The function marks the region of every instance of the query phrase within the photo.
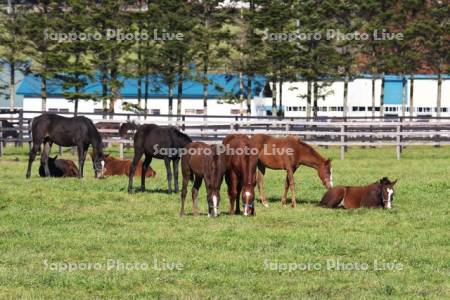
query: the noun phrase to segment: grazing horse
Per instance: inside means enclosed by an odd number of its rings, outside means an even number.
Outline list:
[[[124,175],[129,176],[129,172],[131,163],[131,160],[115,158],[108,154],[105,154],[105,170],[103,175],[106,176]],[[156,172],[150,167],[149,167],[145,175],[147,177],[152,177],[156,176]],[[138,163],[136,173],[135,171],[135,176],[141,176],[142,162],[141,159]]]
[[[61,159],[57,159],[57,155],[53,158],[49,157],[48,160],[48,167],[50,172],[50,176],[53,177],[77,177],[79,173],[79,171],[74,162],[70,160]],[[42,163],[41,164],[39,168],[39,175],[42,177],[46,177],[44,167]]]
[[[251,144],[258,149],[259,157],[257,178],[258,188],[260,195],[261,201],[267,208],[268,204],[264,191],[264,182],[263,178],[266,168],[279,170],[283,169],[287,171],[284,193],[281,200],[282,205],[286,205],[287,192],[290,187],[291,192],[291,206],[296,207],[294,173],[300,165],[304,165],[316,169],[323,185],[330,189],[333,185],[332,178],[331,160],[323,158],[320,154],[307,144],[303,142],[298,138],[290,137],[282,137],[278,138],[263,134],[257,134],[251,137]]]
[[[159,126],[155,124],[146,124],[139,127],[134,137],[134,156],[131,166],[130,164],[128,191],[130,194],[132,191],[133,179],[137,165],[143,154],[145,154],[145,159],[142,165],[141,180],[141,191],[145,191],[145,176],[147,169],[151,162],[153,157],[159,159],[163,159],[166,167],[168,187],[168,193],[172,192],[171,184],[172,176],[170,162],[173,161],[174,183],[174,192],[178,192],[178,165],[183,148],[192,141],[187,135],[181,132],[176,128],[172,126]]]
[[[95,178],[101,177],[104,170],[104,162],[103,145],[101,137],[99,133],[91,120],[85,117],[81,116],[69,118],[53,114],[46,113],[34,118],[32,122],[32,139],[33,145],[29,155],[29,160],[26,178],[30,178],[32,164],[42,143],[44,144],[44,148],[41,154],[41,163],[43,164],[45,175],[50,177],[50,172],[48,168],[48,155],[53,143],[63,147],[77,146],[79,163],[79,178],[83,177],[83,168],[89,146],[92,145],[93,149],[93,165],[95,172]]]
[[[220,150],[217,145],[211,145],[201,142],[192,142],[186,146],[186,154],[183,155],[181,159],[181,166],[183,178],[181,197],[181,203],[180,216],[184,215],[184,207],[189,179],[194,180],[192,191],[193,211],[193,215],[198,215],[197,197],[199,189],[204,178],[207,192],[208,216],[216,217],[219,215],[220,193],[220,189],[224,174],[226,170],[226,163],[225,156],[219,152]]]
[[[242,201],[244,208],[244,216],[255,215],[254,194],[254,190],[256,183],[256,172],[258,161],[258,155],[256,150],[251,144],[248,136],[236,134],[236,135],[227,135],[223,141],[225,146],[227,166],[227,170],[225,174],[225,178],[228,186],[228,193],[230,201],[230,208],[229,213],[240,214],[239,198],[242,191]]]
[[[392,204],[394,192],[393,188],[397,181],[391,182],[386,176],[377,182],[369,185],[360,187],[350,186],[339,186],[328,190],[321,200],[320,205],[329,208],[347,208],[345,209],[364,207],[371,208],[382,207],[388,209],[392,208]]]

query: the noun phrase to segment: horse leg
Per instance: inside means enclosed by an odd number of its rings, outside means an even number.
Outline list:
[[[152,160],[152,158],[151,156],[146,154],[145,157],[145,159],[142,165],[141,172],[141,192],[144,192],[145,190],[145,181],[146,173],[150,164]]]
[[[294,208],[296,207],[295,190],[294,172],[296,170],[288,170],[288,174],[289,184],[291,192],[291,207]]]
[[[192,193],[193,211],[193,215],[196,216],[199,214],[198,204],[197,201],[199,188],[201,187],[202,181],[202,177],[195,175],[194,186],[193,184]]]
[[[227,185],[228,189],[228,193],[230,204],[229,211],[229,215],[233,214],[235,210],[235,204],[237,196],[237,178],[233,171],[227,171],[225,178]]]
[[[48,141],[47,140],[44,144],[43,151],[41,155],[41,163],[44,167],[45,178],[46,177],[50,177],[50,171],[48,165],[48,158],[51,146],[51,143]]]
[[[81,172],[81,177],[83,177],[84,171],[84,166],[86,159],[86,158],[88,151],[89,145],[84,145],[83,150],[83,152],[81,158],[81,167],[83,171],[79,171]],[[94,169],[95,171],[95,167],[94,165]]]
[[[237,188],[236,203],[235,212],[233,212],[237,215],[239,215],[241,213],[240,208],[240,198],[241,196],[242,186],[238,181]]]
[[[177,158],[173,160],[173,165],[174,183],[174,192],[177,193],[179,188],[178,183],[178,172],[179,158]]]
[[[283,206],[283,208],[286,204],[287,195],[289,187],[289,178],[287,174],[286,176],[285,183],[285,187],[283,195],[281,199],[281,206]]]
[[[265,170],[265,166],[260,163],[258,163],[258,169],[256,173],[256,179],[259,193],[261,202],[265,207],[269,207],[269,205],[266,197],[264,193],[264,180]]]
[[[166,169],[167,177],[168,189],[168,193],[170,194],[172,193],[171,184],[172,178],[172,174],[170,164],[170,160],[169,158],[165,158],[164,161]]]
[[[82,178],[84,173],[84,162],[83,157],[85,156],[84,152],[85,146],[81,144],[77,146],[78,157],[79,165],[79,173],[78,178]]]
[[[182,169],[183,180],[182,185],[181,197],[181,201],[180,216],[183,216],[185,211],[185,201],[187,193],[187,188],[190,178],[190,170],[187,168],[186,170]]]
[[[135,150],[134,157],[131,164],[130,163],[129,178],[128,189],[128,193],[132,194],[133,179],[135,174],[136,168],[143,154],[143,149],[140,149],[135,146]]]
[[[26,176],[27,180],[29,177],[30,179],[31,173],[32,164],[35,159],[37,152],[38,152],[40,143],[37,143],[33,142],[33,145],[31,151],[30,149],[28,165]]]

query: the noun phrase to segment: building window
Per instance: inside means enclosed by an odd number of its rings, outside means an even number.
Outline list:
[[[366,108],[364,107],[360,107],[359,106],[358,111],[362,112],[366,111]]]
[[[353,113],[354,112],[358,111],[358,107],[353,106],[352,109]]]
[[[160,115],[160,109],[150,109],[149,112],[150,114],[155,115]]]
[[[48,111],[49,112],[55,113],[58,112],[58,109],[53,108],[49,108]]]
[[[195,113],[195,109],[185,109],[185,114],[188,115],[194,115]]]
[[[94,113],[99,114],[103,114],[104,110],[101,108],[94,108]]]

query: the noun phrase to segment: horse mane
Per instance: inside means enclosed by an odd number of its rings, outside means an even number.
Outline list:
[[[173,126],[170,127],[172,131],[175,135],[175,136],[188,144],[188,143],[192,142],[192,139],[186,134],[182,132],[177,128]]]
[[[299,138],[297,140],[300,146],[306,149],[307,149],[308,153],[312,155],[312,156],[320,161],[326,161],[326,159],[318,152],[311,146],[308,144],[304,142]]]
[[[100,150],[101,153],[103,150],[103,144],[101,136],[91,119],[85,118],[84,119],[89,131],[89,134],[91,141],[92,146],[94,150]]]

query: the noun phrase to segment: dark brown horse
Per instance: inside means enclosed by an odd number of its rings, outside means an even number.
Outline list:
[[[50,156],[48,159],[48,167],[50,172],[50,176],[53,177],[77,177],[79,173],[79,171],[74,162],[70,160],[61,159],[57,159],[57,156],[56,156],[52,158]],[[39,168],[39,174],[41,177],[45,177],[45,173],[44,166],[41,164]]]
[[[163,159],[165,164],[167,175],[168,191],[169,195],[172,191],[172,175],[170,163],[172,161],[173,165],[174,181],[174,192],[178,192],[178,164],[181,156],[182,150],[188,144],[192,141],[190,137],[180,131],[176,127],[170,126],[159,126],[155,124],[146,124],[139,127],[134,137],[134,157],[130,167],[129,176],[128,193],[132,193],[133,178],[135,173],[136,168],[142,156],[145,154],[145,159],[142,165],[141,178],[141,191],[145,191],[145,175],[153,157],[159,159]]]
[[[32,165],[41,144],[45,144],[41,156],[41,162],[44,168],[45,175],[50,177],[50,172],[48,168],[48,155],[53,143],[65,147],[76,146],[78,150],[79,166],[79,177],[83,177],[83,168],[89,146],[92,145],[93,149],[93,164],[96,178],[101,177],[104,170],[104,159],[102,138],[91,120],[82,116],[72,118],[68,118],[53,114],[46,113],[34,118],[32,122],[32,137],[33,145],[29,155],[29,160],[26,178],[30,178]]]
[[[329,189],[322,198],[320,205],[329,208],[347,208],[345,209],[364,207],[371,208],[382,207],[387,209],[391,209],[394,193],[394,186],[398,180],[391,182],[386,176],[377,182],[369,185],[360,187],[352,186],[340,186]]]
[[[220,189],[224,174],[226,170],[226,164],[225,155],[221,154],[217,145],[211,145],[201,142],[192,142],[186,146],[186,152],[181,159],[181,164],[183,179],[181,198],[181,203],[180,216],[184,215],[184,210],[187,188],[189,180],[194,180],[192,191],[193,212],[194,216],[198,214],[197,198],[199,189],[204,178],[207,192],[208,216],[216,217],[219,215],[220,195]]]
[[[250,142],[250,138],[245,135],[236,135],[227,135],[223,141],[225,146],[227,166],[228,168],[225,177],[228,187],[228,193],[230,201],[230,213],[240,214],[239,198],[242,192],[242,201],[244,208],[244,216],[255,215],[254,190],[256,183],[256,172],[258,161],[257,149],[254,148]]]
[[[278,169],[286,170],[287,174],[285,182],[285,189],[280,204],[285,205],[289,186],[291,191],[291,206],[296,207],[294,173],[300,165],[304,165],[316,169],[323,185],[330,189],[333,185],[332,176],[331,160],[323,157],[315,150],[310,146],[297,138],[291,137],[284,137],[278,138],[263,134],[257,134],[251,137],[251,144],[258,149],[259,157],[257,179],[259,192],[262,203],[267,207],[268,203],[264,191],[264,183],[263,178],[266,168],[280,170]]]

